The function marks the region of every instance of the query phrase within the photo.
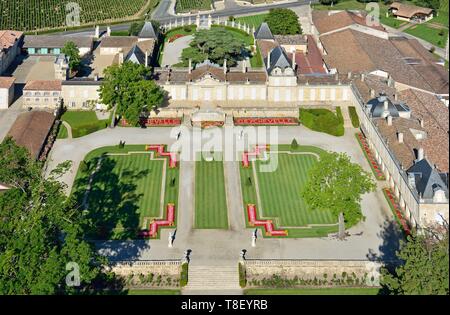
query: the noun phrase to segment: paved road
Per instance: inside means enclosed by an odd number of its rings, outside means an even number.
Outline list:
[[[248,250],[247,258],[300,259],[365,259],[370,254],[391,256],[397,244],[398,235],[391,233],[387,236],[383,236],[384,225],[393,219],[388,206],[380,190],[363,196],[362,207],[366,220],[349,230],[351,236],[345,241],[339,241],[333,237],[300,239],[258,239],[256,248],[251,247],[252,230],[244,228],[245,213],[242,207],[242,198],[239,192],[240,182],[237,162],[226,162],[227,194],[234,197],[229,203],[230,230],[197,230],[192,228],[193,221],[195,173],[195,163],[182,161],[181,167],[179,204],[178,208],[179,222],[174,248],[169,249],[167,245],[169,230],[162,230],[161,240],[141,241],[116,241],[98,242],[99,250],[113,259],[123,260],[132,259],[180,259],[186,249],[192,249],[191,263],[198,265],[228,265],[239,258],[239,253],[244,248]],[[106,129],[82,138],[57,140],[50,154],[48,171],[52,169],[59,163],[69,159],[75,162],[71,170],[62,180],[71,187],[79,163],[89,151],[99,147],[118,144],[121,139],[130,144],[162,143],[171,144],[176,140],[170,137],[170,128],[151,128],[147,129],[125,128],[117,128],[113,130]],[[347,129],[346,136],[337,138],[300,127],[278,127],[278,139],[270,138],[268,142],[290,143],[294,137],[303,145],[314,145],[324,149],[348,153],[352,160],[362,165],[366,170],[370,169],[354,137],[355,129]],[[188,136],[184,132],[182,138]]]

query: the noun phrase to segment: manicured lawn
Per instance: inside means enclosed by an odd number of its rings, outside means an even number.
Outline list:
[[[317,161],[317,156],[312,153],[317,153],[318,155],[325,154],[322,150],[312,147],[300,146],[296,151],[304,154],[290,154],[286,152],[272,153],[268,153],[273,156],[277,153],[278,161],[278,166],[274,172],[262,172],[260,166],[267,162],[259,160],[251,164],[251,168],[240,167],[241,183],[245,210],[248,204],[256,204],[258,212],[258,219],[273,219],[277,229],[287,228],[290,237],[311,237],[324,236],[337,230],[337,225],[327,226],[322,224],[335,224],[337,220],[333,217],[329,211],[317,211],[309,208],[308,206],[300,195],[303,186],[306,184],[308,171]],[[277,151],[290,151],[290,146],[284,145],[278,147]],[[305,228],[310,224],[315,224],[320,225],[309,228]],[[258,202],[257,191],[258,187],[261,204]]]
[[[251,289],[245,290],[244,294],[247,295],[377,295],[379,292],[379,288],[304,288],[300,289]]]
[[[441,29],[434,28],[429,25],[430,22],[427,23],[416,25],[409,28],[404,31],[409,34],[422,39],[429,42],[438,47],[445,48],[447,38],[448,34],[448,29],[444,29],[440,30]],[[442,35],[439,34],[442,32]]]
[[[196,162],[195,169],[196,176],[195,189],[195,228],[202,229],[228,229],[228,223],[227,208],[224,175],[224,167],[222,161],[205,161],[203,158]]]
[[[169,170],[167,160],[163,159],[152,160],[149,152],[144,152],[144,145],[141,146],[127,146],[122,149],[115,147],[107,147],[96,150],[88,154],[85,159],[88,166],[79,168],[72,191],[81,207],[87,209],[87,216],[92,222],[89,233],[91,237],[105,239],[135,239],[138,231],[143,228],[148,228],[151,218],[158,218],[165,215],[165,208],[168,202],[177,204],[178,194],[178,168]],[[165,182],[163,183],[164,166],[166,162],[166,172]],[[91,180],[91,191],[86,195],[87,189]],[[161,210],[161,195],[165,201]],[[138,152],[128,154],[128,152]]]
[[[72,134],[74,138],[81,137],[105,128],[108,126],[109,120],[98,120],[98,119],[94,111],[67,111],[62,115],[61,120],[67,121],[72,128]]]
[[[257,15],[253,15],[249,16],[241,17],[236,18],[235,21],[238,22],[248,24],[257,28],[263,23],[268,14],[259,14]]]
[[[66,139],[68,136],[68,131],[66,127],[62,124],[61,124],[58,131],[57,139]]]
[[[180,290],[173,290],[153,289],[133,289],[128,291],[128,295],[179,295],[181,294]]]

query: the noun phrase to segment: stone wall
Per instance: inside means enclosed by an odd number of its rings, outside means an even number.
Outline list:
[[[162,288],[178,288],[179,286],[180,275],[182,262],[179,260],[161,260],[159,261],[120,261],[110,264],[110,270],[125,280],[126,286],[136,288],[151,288],[155,287]]]
[[[381,263],[365,260],[246,260],[244,263],[246,268],[247,284],[250,287],[264,286],[264,279],[270,279],[275,275],[282,279],[289,280],[298,279],[298,281],[291,285],[295,286],[306,285],[352,285],[379,286],[379,283]]]

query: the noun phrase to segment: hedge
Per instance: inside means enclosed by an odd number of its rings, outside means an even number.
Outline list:
[[[188,281],[188,263],[183,263],[181,267],[180,280],[180,287],[185,287],[187,285]]]
[[[355,128],[359,128],[360,126],[360,121],[356,111],[356,108],[354,106],[350,106],[349,109],[349,113],[353,127]]]
[[[343,119],[339,117],[332,112],[328,110],[324,109],[300,109],[300,122],[308,128],[315,131],[322,132],[335,136],[343,136],[344,132]]]
[[[73,138],[78,138],[106,128],[108,127],[108,122],[104,121],[97,121],[99,122],[82,125],[76,128],[72,128],[72,134]]]
[[[245,266],[241,263],[238,263],[239,275],[239,283],[241,288],[245,288],[247,284],[246,274],[246,270]]]

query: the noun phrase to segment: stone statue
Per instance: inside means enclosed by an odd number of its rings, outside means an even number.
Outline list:
[[[252,247],[256,247],[257,234],[258,230],[256,229],[255,229],[252,235]]]
[[[172,232],[170,232],[168,238],[168,247],[171,248],[173,247],[174,235]]]

